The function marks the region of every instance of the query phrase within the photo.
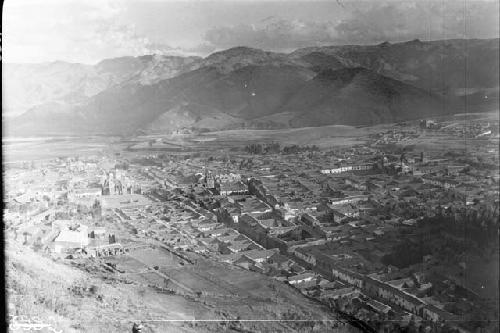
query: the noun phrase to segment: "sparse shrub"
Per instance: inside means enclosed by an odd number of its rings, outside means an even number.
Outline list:
[[[91,295],[95,295],[96,294],[98,290],[98,286],[94,285],[93,285],[89,287],[88,290]]]

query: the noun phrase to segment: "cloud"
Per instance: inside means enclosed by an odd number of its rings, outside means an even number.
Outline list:
[[[179,46],[179,50],[181,50],[187,54],[192,55],[196,55],[205,56],[215,51],[216,49],[214,45],[210,43],[206,42],[202,42],[193,46],[185,46],[181,48]]]
[[[340,0],[331,5],[323,0],[310,0],[297,2],[258,0],[250,3],[246,0],[210,2],[203,0],[180,5],[174,0],[9,0],[4,3],[3,20],[3,60],[9,62],[34,62],[64,60],[75,62],[94,63],[103,59],[128,55],[135,56],[146,54],[206,55],[211,52],[236,46],[248,46],[271,50],[288,52],[301,47],[321,45],[377,43],[386,40],[391,42],[409,40],[417,38],[424,40],[468,37],[473,38],[499,37],[498,25],[499,5],[497,0],[486,1],[474,0],[461,1],[451,0],[394,0],[390,1]]]
[[[453,1],[402,1],[398,2],[373,3],[353,9],[350,17],[344,20],[335,27],[340,41],[350,41],[358,43],[372,43],[386,40],[391,41],[400,41],[418,38],[429,40],[455,38],[485,38],[498,36],[498,3],[493,1],[469,1],[465,2]]]
[[[135,26],[122,20],[123,14],[126,9],[126,2],[119,0],[88,0],[84,1],[70,0],[63,1],[51,0],[48,4],[29,0],[23,0],[25,7],[14,1],[7,2],[8,5],[4,11],[4,60],[8,62],[34,62],[51,61],[57,59],[67,59],[75,62],[94,63],[105,58],[124,56],[136,56],[156,53],[161,55],[170,52],[174,49],[166,44],[152,41],[146,36],[138,34]]]
[[[269,18],[256,24],[249,25],[242,24],[235,26],[214,28],[207,31],[205,35],[205,39],[217,48],[225,48],[239,45],[256,47],[260,48],[277,50],[278,49],[286,49],[328,43],[334,41],[337,35],[334,23],[328,22],[312,22],[300,20],[289,20],[274,18]]]
[[[164,54],[174,50],[170,45],[151,41],[148,37],[137,34],[134,24],[122,24],[118,22],[110,21],[106,20],[95,23],[95,28],[91,30],[86,34],[82,43],[76,43],[80,47],[79,52],[83,48],[92,47],[92,54],[97,59],[101,59],[105,57],[136,56],[147,54]]]
[[[321,22],[302,20],[287,20],[274,17],[269,17],[253,24],[243,24],[232,26],[223,26],[210,29],[205,33],[205,39],[217,49],[221,49],[241,45],[262,48],[269,50],[288,50],[306,46],[333,44],[356,44],[377,43],[383,41],[402,41],[416,39],[430,40],[456,38],[485,38],[498,37],[498,3],[494,1],[467,1],[464,8],[464,2],[450,1],[389,1],[383,2],[351,1],[343,3],[343,8],[349,12],[348,16],[341,21],[333,22],[329,21]]]

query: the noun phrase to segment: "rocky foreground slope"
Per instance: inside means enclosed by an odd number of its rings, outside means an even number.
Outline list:
[[[190,277],[182,281],[202,288],[204,291],[194,294],[171,287],[166,291],[160,287],[166,283],[160,277],[153,282],[144,283],[144,276],[156,271],[152,268],[140,268],[141,273],[119,272],[101,260],[55,260],[44,254],[10,239],[5,251],[7,276],[6,284],[9,321],[13,332],[22,331],[14,326],[29,321],[49,325],[57,332],[131,332],[133,323],[142,323],[145,332],[306,332],[331,330],[333,322],[338,320],[336,314],[324,307],[304,298],[297,290],[262,275],[210,262],[200,262],[194,267],[178,269],[175,273]],[[339,333],[358,332],[359,330],[341,320],[333,330]],[[132,257],[120,259],[138,264]]]

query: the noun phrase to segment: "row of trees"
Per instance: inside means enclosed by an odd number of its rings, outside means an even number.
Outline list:
[[[281,147],[280,143],[273,142],[275,143],[264,144],[260,144],[256,143],[245,146],[244,150],[248,153],[258,155],[277,153],[292,154],[302,152],[306,152],[319,151],[319,148],[315,145],[308,146],[290,145]]]
[[[444,215],[440,215],[426,218],[418,222],[417,226],[411,233],[401,232],[399,236],[403,238],[393,249],[391,253],[382,258],[382,263],[402,268],[421,262],[423,256],[429,254],[435,255],[439,254],[443,257],[451,261],[459,261],[454,254],[469,253],[488,254],[491,248],[495,248],[498,243],[498,215],[491,213],[484,213],[482,214],[470,214],[464,215],[458,214],[450,216]]]

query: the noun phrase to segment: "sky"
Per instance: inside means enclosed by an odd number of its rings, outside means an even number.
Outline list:
[[[304,0],[300,1],[242,0],[66,0],[5,0],[3,10],[2,61],[20,63],[44,62],[57,60],[93,64],[103,59],[124,56],[136,56],[148,54],[196,55],[205,56],[215,51],[237,46],[246,46],[281,52],[289,52],[301,47],[320,45],[365,44],[376,44],[384,41],[395,42],[415,39],[428,40],[459,38],[499,38],[499,0]]]

